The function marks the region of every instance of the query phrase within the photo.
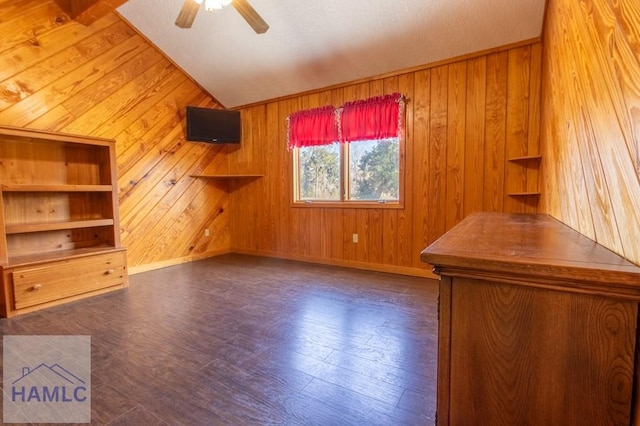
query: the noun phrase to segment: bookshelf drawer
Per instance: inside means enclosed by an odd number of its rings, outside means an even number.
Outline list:
[[[20,309],[58,300],[111,287],[124,286],[126,273],[124,252],[113,252],[57,261],[15,268],[12,273],[15,305],[15,309]]]

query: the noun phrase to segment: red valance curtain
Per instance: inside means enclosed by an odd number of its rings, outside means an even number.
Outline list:
[[[349,143],[349,142],[393,138],[399,137],[401,133],[403,109],[404,109],[404,99],[402,95],[398,93],[393,94],[375,97],[366,100],[351,102],[344,105],[341,112],[339,129],[342,142]]]
[[[404,112],[404,97],[398,93],[393,94],[375,97],[365,100],[350,102],[339,108],[331,106],[297,112],[287,117],[288,133],[288,149],[303,147],[325,145],[340,142],[349,142],[401,137],[402,119]]]
[[[332,106],[296,112],[287,118],[288,130],[288,149],[301,147],[325,145],[335,143],[339,141],[339,135],[335,113],[336,109]]]

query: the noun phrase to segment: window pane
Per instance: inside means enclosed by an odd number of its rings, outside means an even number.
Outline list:
[[[399,143],[398,139],[381,140],[355,142],[349,143],[349,199],[354,200],[399,200]]]
[[[340,148],[339,144],[333,144],[324,146],[310,147],[304,147],[299,149],[299,168],[300,200],[340,200]]]

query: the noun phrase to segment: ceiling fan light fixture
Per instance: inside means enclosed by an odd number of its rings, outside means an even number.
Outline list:
[[[230,4],[232,0],[204,0],[204,4],[206,12],[207,11],[212,11],[218,9],[223,9],[221,8]]]
[[[191,28],[194,20],[202,3],[204,3],[204,7],[206,11],[212,11],[216,9],[221,9],[225,6],[232,4],[236,10],[242,17],[252,28],[258,34],[265,33],[270,27],[249,3],[249,0],[185,0],[182,7],[174,24],[180,28]]]

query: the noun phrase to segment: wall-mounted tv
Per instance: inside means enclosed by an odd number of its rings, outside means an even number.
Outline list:
[[[187,106],[186,113],[187,141],[191,141],[213,143],[240,143],[241,135],[241,128],[240,111],[235,111]]]

